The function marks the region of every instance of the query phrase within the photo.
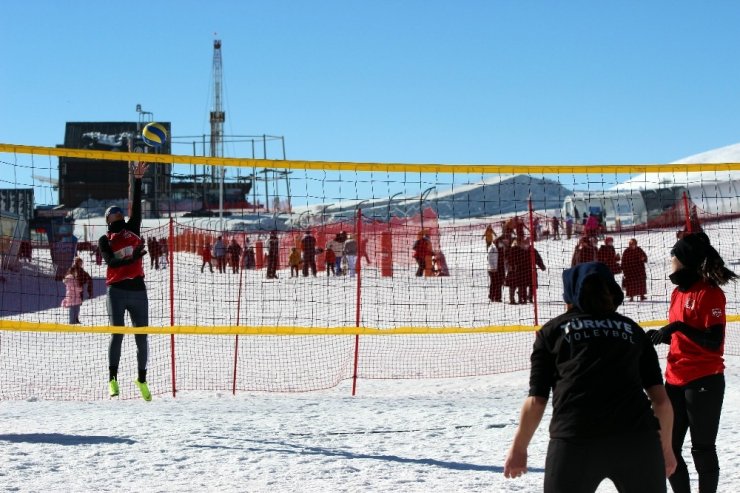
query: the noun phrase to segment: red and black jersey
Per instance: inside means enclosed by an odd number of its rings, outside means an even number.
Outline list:
[[[141,193],[142,183],[141,179],[135,179],[131,214],[123,229],[115,233],[109,231],[98,240],[98,247],[107,266],[106,285],[131,290],[145,290],[143,265],[141,257],[134,258],[134,250],[144,244],[141,236],[141,223],[142,219],[141,202]]]
[[[106,275],[106,285],[111,285],[131,279],[144,278],[144,272],[141,257],[134,259],[134,250],[141,245],[143,240],[136,234],[125,229],[118,233],[107,233],[108,243],[114,258],[121,261],[131,261],[114,267],[109,264]]]
[[[711,326],[726,325],[725,311],[726,301],[725,295],[721,288],[700,280],[692,285],[688,290],[682,291],[678,288],[674,289],[671,298],[671,303],[669,311],[669,322],[682,322],[697,330],[708,330]],[[716,349],[711,349],[703,346],[692,340],[679,330],[672,334],[670,347],[667,359],[666,382],[672,385],[680,386],[705,376],[723,373],[724,369],[724,342]]]

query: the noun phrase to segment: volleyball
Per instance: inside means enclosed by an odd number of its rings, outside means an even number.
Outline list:
[[[142,131],[142,136],[144,143],[152,147],[158,148],[165,144],[168,136],[166,128],[161,123],[151,122],[144,127]]]

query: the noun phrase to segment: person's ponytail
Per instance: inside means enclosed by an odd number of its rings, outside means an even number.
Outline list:
[[[710,283],[717,286],[721,286],[737,279],[738,275],[734,272],[726,267],[725,267],[723,259],[718,255],[709,255],[705,260],[700,267],[700,272],[703,278]]]

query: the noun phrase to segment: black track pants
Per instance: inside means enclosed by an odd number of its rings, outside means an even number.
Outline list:
[[[725,381],[723,373],[700,378],[684,386],[666,385],[666,389],[673,407],[674,419],[672,442],[678,465],[675,473],[669,479],[674,493],[690,493],[689,471],[681,453],[687,431],[691,434],[691,452],[699,479],[699,492],[704,493],[712,493],[717,491],[719,476],[719,464],[715,446],[725,389]]]

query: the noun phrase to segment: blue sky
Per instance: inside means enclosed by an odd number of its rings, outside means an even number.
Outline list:
[[[732,1],[459,1],[325,1],[319,2],[175,1],[115,3],[73,1],[33,0],[3,3],[0,9],[0,109],[0,142],[44,146],[61,144],[66,121],[136,121],[136,103],[160,120],[172,122],[174,136],[208,134],[214,33],[223,41],[225,133],[285,135],[288,159],[422,163],[514,164],[588,164],[663,163],[740,141],[740,76],[736,53],[740,42],[740,3]],[[226,147],[226,156],[246,156],[246,150]],[[192,148],[175,148],[175,152],[189,154]]]

